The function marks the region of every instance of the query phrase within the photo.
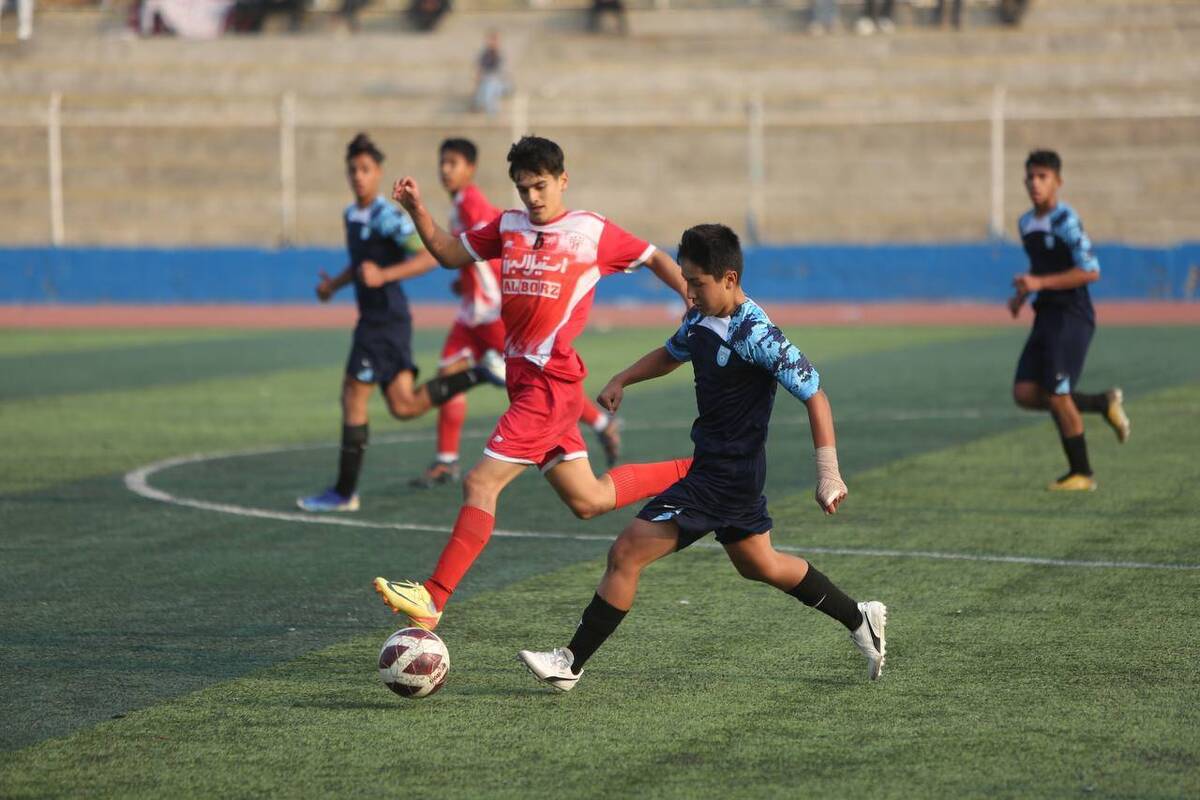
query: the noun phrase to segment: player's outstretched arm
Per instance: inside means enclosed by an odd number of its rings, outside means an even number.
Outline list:
[[[646,266],[666,285],[679,295],[686,306],[690,305],[687,295],[687,286],[679,266],[667,253],[657,248],[646,262]]]
[[[629,385],[663,376],[675,370],[682,362],[672,356],[665,347],[660,347],[644,356],[636,362],[610,379],[597,398],[597,402],[609,412],[616,413],[623,399],[623,389]]]
[[[438,226],[432,216],[424,206],[417,181],[409,176],[395,182],[392,197],[410,214],[419,236],[436,261],[447,268],[456,269],[469,265],[475,260],[460,240]]]
[[[837,457],[835,432],[831,406],[823,390],[819,389],[805,401],[809,419],[816,460],[817,474],[816,501],[827,514],[835,514],[838,507],[848,494],[848,490],[840,475]]]
[[[439,267],[439,263],[428,250],[423,249],[409,259],[391,266],[381,267],[371,262],[364,262],[361,267],[363,281],[368,287],[375,288],[382,286],[387,283],[414,278],[427,273]]]

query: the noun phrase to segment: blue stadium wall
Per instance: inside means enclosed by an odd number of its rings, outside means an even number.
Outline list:
[[[0,304],[312,303],[318,269],[334,273],[345,264],[344,251],[336,248],[258,249],[242,248],[170,249],[66,248],[0,248]],[[746,284],[751,295],[778,302],[994,301],[1007,295],[1012,275],[1026,268],[1021,247],[1007,242],[974,244],[857,246],[827,245],[757,247],[747,251]],[[1092,290],[1100,300],[1195,300],[1200,266],[1200,241],[1166,248],[1105,245],[1096,247],[1104,278]],[[654,302],[668,299],[668,292],[648,273],[603,280],[597,299],[599,303]],[[438,271],[408,282],[409,295],[416,301],[449,301],[450,274]],[[344,291],[338,301],[349,302],[351,293]]]

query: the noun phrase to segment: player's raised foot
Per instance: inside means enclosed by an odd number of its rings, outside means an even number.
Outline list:
[[[621,435],[620,430],[622,426],[621,420],[615,416],[610,418],[608,424],[605,429],[597,434],[603,448],[608,466],[613,467],[619,459],[621,450]]]
[[[502,354],[495,350],[488,350],[483,354],[475,368],[482,379],[496,386],[502,387],[506,386],[506,363]]]
[[[457,482],[460,478],[460,468],[458,462],[445,462],[435,461],[423,474],[409,481],[409,486],[416,488],[432,488],[436,486]]]
[[[577,674],[572,671],[573,655],[566,648],[557,648],[548,652],[542,652],[523,650],[518,653],[518,660],[523,663],[537,680],[550,686],[558,692],[567,692],[576,685],[582,672]]]
[[[428,591],[422,583],[411,581],[398,581],[394,582],[378,576],[374,582],[374,589],[395,614],[405,614],[415,626],[431,631],[438,625],[442,612],[438,611]]]
[[[318,494],[297,499],[297,506],[305,511],[317,513],[328,512],[353,512],[359,510],[360,506],[359,497],[356,493],[348,497],[343,496],[333,489],[330,488]]]
[[[1108,403],[1105,418],[1115,432],[1119,443],[1124,443],[1129,439],[1131,424],[1123,406],[1123,390],[1119,387],[1114,387],[1106,392]]]
[[[1097,487],[1097,483],[1091,476],[1075,473],[1069,473],[1048,484],[1047,490],[1052,491],[1095,491]]]
[[[887,608],[883,603],[876,601],[858,602],[858,607],[863,617],[863,621],[857,630],[851,633],[851,639],[868,661],[868,674],[870,681],[878,680],[882,673],[886,655],[885,629],[887,621]]]

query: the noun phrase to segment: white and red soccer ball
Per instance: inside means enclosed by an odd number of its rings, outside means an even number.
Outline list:
[[[422,698],[437,692],[446,682],[450,665],[448,651],[444,643],[436,634],[416,626],[395,631],[385,642],[380,652],[378,664],[381,679],[394,693],[407,698]]]

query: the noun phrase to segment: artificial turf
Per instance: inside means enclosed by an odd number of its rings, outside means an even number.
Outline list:
[[[431,418],[406,425],[385,420],[377,403],[359,520],[381,527],[343,527],[223,514],[155,502],[129,493],[121,476],[153,460],[195,451],[219,455],[153,474],[152,485],[176,496],[286,513],[295,495],[323,487],[332,472],[344,332],[147,332],[117,336],[60,332],[0,334],[0,440],[0,719],[0,796],[342,796],[375,793],[453,796],[1016,797],[1176,797],[1200,792],[1199,646],[1188,622],[1200,588],[1200,429],[1200,337],[1195,329],[1100,329],[1083,387],[1123,383],[1136,428],[1122,447],[1095,416],[1087,419],[1098,493],[1051,496],[1041,486],[1063,468],[1056,436],[1045,418],[1017,413],[1006,397],[1022,333],[1015,329],[797,329],[790,332],[817,365],[833,404],[850,498],[838,516],[824,519],[811,499],[811,448],[801,406],[781,392],[768,449],[776,544],[803,552],[851,594],[882,599],[892,607],[888,668],[872,685],[842,628],[783,594],[738,578],[718,548],[696,547],[648,569],[636,608],[570,695],[549,695],[512,660],[516,649],[564,644],[599,578],[606,543],[598,539],[496,538],[464,584],[440,629],[452,652],[451,682],[428,701],[402,701],[383,688],[373,668],[377,648],[395,624],[368,588],[372,576],[423,576],[445,534],[385,527],[394,523],[447,527],[458,508],[453,486],[421,493],[404,485],[431,457]],[[626,393],[627,455],[633,461],[685,454],[693,402],[685,369]],[[500,528],[602,537],[618,533],[629,512],[580,523],[532,473],[501,500]],[[584,336],[579,344],[593,372],[588,389],[662,339],[664,331],[629,330]],[[1143,562],[1184,569],[1066,566],[869,555],[866,550]],[[483,388],[472,394],[465,453],[478,448],[504,398]],[[420,335],[420,361],[432,364],[438,336]]]

